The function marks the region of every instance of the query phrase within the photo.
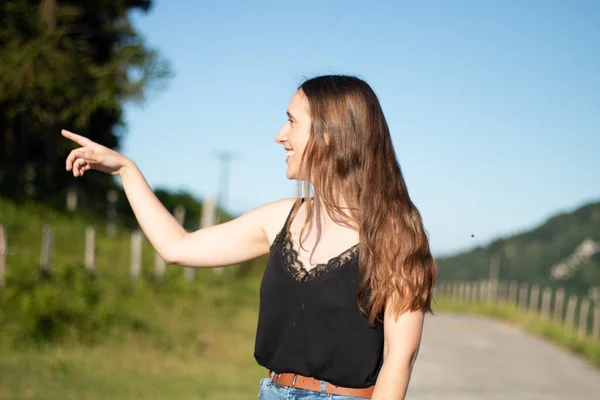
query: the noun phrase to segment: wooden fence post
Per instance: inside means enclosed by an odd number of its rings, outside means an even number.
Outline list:
[[[480,302],[482,303],[488,301],[490,294],[489,289],[489,285],[488,281],[484,280],[479,283],[480,298]]]
[[[587,330],[589,311],[590,304],[589,299],[585,298],[581,302],[579,319],[578,328],[578,334],[580,338],[584,338],[587,334]]]
[[[463,281],[461,281],[459,287],[459,300],[462,302],[466,302],[466,297],[467,291],[466,293],[467,283]]]
[[[469,303],[470,303],[471,295],[471,291],[472,283],[467,281],[465,282],[464,283],[464,291],[463,289],[464,296],[463,298],[464,302]]]
[[[479,286],[478,282],[474,282],[472,283],[473,293],[472,302],[476,304],[477,303],[479,302],[480,295]]]
[[[476,284],[473,283],[475,282],[467,282],[466,285],[466,299],[465,299],[467,303],[473,303],[476,289]]]
[[[452,283],[452,294],[451,299],[454,301],[458,301],[458,282],[454,281]]]
[[[183,267],[184,269],[184,276],[187,281],[193,281],[195,276],[195,268],[193,267]]]
[[[66,198],[66,209],[70,212],[76,211],[78,204],[78,198],[76,188],[72,186],[68,188]]]
[[[157,252],[155,252],[155,256],[154,271],[155,276],[158,280],[162,280],[164,277],[164,273],[166,268],[166,264],[165,262]]]
[[[111,189],[107,193],[106,197],[108,202],[107,207],[107,220],[106,231],[108,236],[111,237],[115,236],[117,232],[116,218],[117,216],[116,205],[118,198],[118,194],[116,190]]]
[[[557,321],[563,321],[564,309],[564,305],[565,291],[563,287],[559,288],[555,291],[554,310],[554,319]]]
[[[5,286],[6,265],[7,253],[7,237],[5,229],[3,225],[0,225],[0,288]]]
[[[527,308],[528,292],[528,284],[526,283],[521,283],[519,289],[519,309],[524,312]]]
[[[131,254],[130,275],[132,280],[138,280],[140,276],[141,270],[142,243],[142,233],[139,229],[131,233]]]
[[[509,305],[517,307],[518,303],[517,302],[518,290],[518,286],[519,286],[518,282],[513,280],[514,281],[510,281],[509,286],[508,303]]]
[[[493,304],[497,303],[498,301],[498,292],[499,284],[498,280],[494,278],[495,279],[490,279],[488,282],[488,293],[489,291],[488,303]]]
[[[550,316],[550,310],[552,294],[552,289],[545,287],[542,292],[542,300],[541,313],[544,318],[549,318]]]
[[[51,263],[51,255],[53,244],[53,232],[52,227],[48,225],[44,225],[43,229],[42,246],[40,261],[40,265],[42,276],[47,277],[50,275]]]
[[[568,300],[565,321],[566,328],[571,331],[575,330],[574,329],[575,312],[577,304],[577,296],[575,295],[571,295]]]
[[[183,205],[177,205],[175,208],[173,213],[176,220],[178,221],[180,225],[184,226],[185,220],[186,210]],[[186,281],[193,281],[195,276],[195,268],[191,267],[182,267],[184,271],[184,277]]]
[[[85,238],[86,236],[85,245],[85,253],[84,260],[86,268],[90,275],[95,275],[95,229],[91,226],[87,226],[85,232]]]
[[[530,289],[529,310],[530,313],[537,313],[539,309],[539,299],[540,289],[539,285],[535,284],[533,284]]]
[[[592,336],[594,341],[599,342],[600,342],[600,304],[595,304],[594,308],[593,317],[593,327]]]
[[[507,303],[508,295],[508,282],[504,281],[500,281],[498,284],[498,293],[497,303],[505,304]]]
[[[473,282],[470,284],[471,288],[471,298],[469,299],[470,303],[477,303],[477,290],[478,286],[476,282]]]

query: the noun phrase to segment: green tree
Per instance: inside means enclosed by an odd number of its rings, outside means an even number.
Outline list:
[[[148,11],[152,5],[150,0],[74,0],[68,1],[46,0],[3,0],[0,10],[0,193],[15,198],[30,197],[48,202],[56,206],[63,206],[67,188],[74,182],[64,171],[64,159],[71,149],[70,142],[59,139],[60,128],[67,127],[112,148],[118,148],[123,132],[123,104],[128,101],[142,102],[151,90],[160,89],[170,74],[168,65],[134,30],[129,20],[129,13],[134,10]],[[82,203],[99,211],[104,207],[106,190],[116,185],[111,177],[103,174],[92,174],[79,182]]]

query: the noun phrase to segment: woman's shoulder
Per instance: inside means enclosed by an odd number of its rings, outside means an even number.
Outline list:
[[[284,214],[284,221],[292,209],[294,205],[298,199],[296,198],[284,198],[277,200],[273,201],[262,206],[263,208],[263,212],[277,216]]]
[[[282,229],[297,199],[298,198],[286,198],[278,200],[266,204],[260,207],[263,223],[263,228],[272,243],[274,238]]]

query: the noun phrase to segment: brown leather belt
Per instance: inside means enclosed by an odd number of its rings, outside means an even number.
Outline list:
[[[270,372],[269,377],[273,382],[279,386],[284,386],[308,390],[316,392],[321,392],[321,381],[313,378],[291,373],[283,373],[279,374]],[[336,386],[326,382],[326,393],[345,396],[370,399],[374,390],[374,385],[366,388],[351,388]]]

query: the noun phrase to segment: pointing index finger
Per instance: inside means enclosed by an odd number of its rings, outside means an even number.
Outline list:
[[[74,133],[64,129],[61,132],[63,136],[73,141],[82,146],[89,146],[93,144],[95,142],[93,142],[89,139],[82,136]]]

